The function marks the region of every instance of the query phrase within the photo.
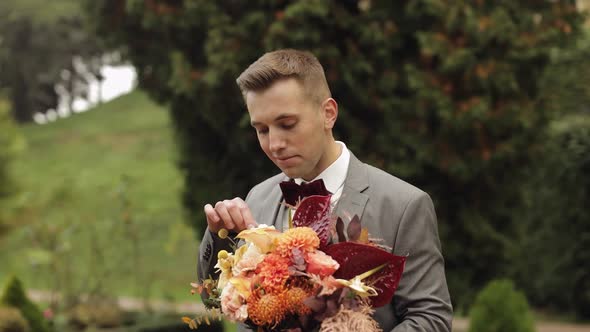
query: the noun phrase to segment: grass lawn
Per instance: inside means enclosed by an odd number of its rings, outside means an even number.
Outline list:
[[[46,125],[27,125],[21,128],[28,147],[14,166],[22,194],[16,199],[17,211],[13,217],[17,227],[6,237],[0,240],[0,283],[10,274],[18,275],[28,288],[47,289],[55,287],[63,292],[84,292],[99,291],[113,295],[145,296],[178,300],[196,300],[189,295],[190,283],[196,276],[197,242],[190,228],[184,225],[180,198],[182,178],[175,165],[175,148],[167,112],[160,106],[152,102],[142,92],[134,92],[86,112]]]

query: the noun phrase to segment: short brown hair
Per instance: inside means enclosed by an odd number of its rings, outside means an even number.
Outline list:
[[[331,93],[329,89],[323,68],[318,59],[310,52],[292,49],[283,49],[266,53],[253,63],[243,72],[239,76],[236,81],[245,99],[247,92],[264,90],[272,85],[276,81],[287,78],[295,78],[302,84],[305,94],[311,98],[315,102],[320,103],[327,98],[331,97]]]

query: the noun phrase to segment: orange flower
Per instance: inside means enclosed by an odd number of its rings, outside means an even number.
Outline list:
[[[272,292],[276,293],[281,292],[284,288],[285,283],[289,276],[289,259],[273,253],[266,256],[262,262],[258,264],[256,271],[257,276],[260,278],[260,284],[267,293]]]
[[[311,313],[311,309],[303,303],[303,299],[304,300],[311,295],[302,288],[296,287],[291,288],[283,294],[286,308],[288,309],[290,313],[302,316]]]
[[[274,327],[281,321],[283,320],[287,311],[283,296],[280,294],[266,294],[260,297],[253,296],[248,299],[248,314],[250,319],[257,325],[264,325]]]
[[[278,238],[276,250],[282,257],[291,257],[291,249],[297,248],[304,252],[309,252],[314,251],[319,247],[320,241],[316,233],[312,228],[306,227],[296,227],[288,230]]]

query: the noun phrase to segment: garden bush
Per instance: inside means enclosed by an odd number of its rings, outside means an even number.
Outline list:
[[[526,186],[526,204],[523,211],[521,236],[522,244],[514,267],[518,270],[515,276],[518,284],[528,295],[532,303],[536,306],[562,312],[567,311],[576,313],[579,318],[590,319],[590,271],[587,263],[590,259],[590,211],[586,207],[590,199],[590,113],[586,111],[564,117],[553,123],[546,137],[546,142],[541,154]]]
[[[534,332],[534,322],[526,299],[522,292],[515,290],[512,280],[503,280],[495,280],[489,283],[478,295],[473,306],[470,313],[470,323],[469,332]]]
[[[52,331],[38,307],[34,303],[30,301],[25,292],[22,284],[18,278],[12,276],[9,280],[0,300],[0,304],[17,308],[30,326],[32,331],[37,332],[50,332]]]
[[[109,328],[121,326],[124,321],[124,313],[116,301],[109,299],[94,297],[88,301],[77,305],[69,312],[69,320],[71,324],[80,328],[85,328],[89,326],[95,326],[103,328]]]
[[[17,308],[7,307],[0,307],[0,332],[26,332],[30,331],[29,325],[23,316]]]

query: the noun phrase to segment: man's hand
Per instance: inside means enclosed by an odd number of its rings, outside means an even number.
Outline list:
[[[257,224],[253,217],[249,208],[241,198],[237,197],[231,200],[218,201],[214,207],[210,204],[205,205],[204,210],[206,216],[209,229],[212,233],[217,233],[220,229],[224,228],[230,231],[237,232],[256,226]]]

